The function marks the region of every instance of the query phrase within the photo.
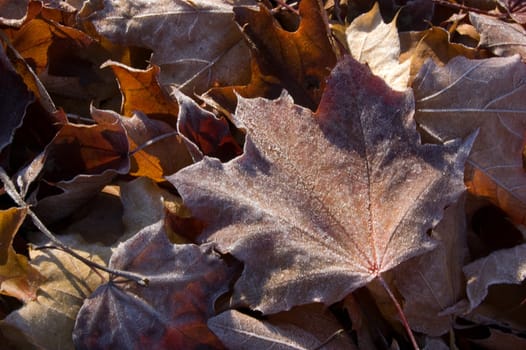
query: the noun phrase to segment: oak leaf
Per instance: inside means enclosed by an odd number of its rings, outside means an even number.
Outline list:
[[[463,191],[463,165],[474,137],[463,143],[456,141],[441,145],[421,145],[412,117],[414,105],[411,92],[392,91],[380,78],[374,76],[366,66],[347,56],[333,71],[316,113],[294,104],[290,95],[284,94],[276,101],[240,98],[235,117],[236,124],[247,131],[244,154],[225,164],[208,157],[168,178],[176,187],[194,216],[208,224],[199,240],[216,242],[222,251],[231,253],[246,264],[243,273],[234,288],[233,303],[250,306],[265,313],[273,313],[314,301],[331,304],[406,260],[433,248],[435,243],[424,233],[441,219],[443,208]]]
[[[487,198],[500,207],[517,223],[526,223],[526,175],[522,167],[523,138],[526,132],[526,109],[524,95],[526,91],[526,67],[521,61],[519,56],[473,60],[460,57],[455,58],[442,68],[431,61],[426,62],[413,84],[416,100],[416,110],[415,119],[428,137],[439,142],[465,136],[480,127],[480,133],[474,145],[466,165],[466,174],[465,178],[468,189],[473,194]]]
[[[99,287],[84,303],[77,317],[73,338],[76,348],[135,348],[142,347],[165,348],[196,348],[201,345],[210,348],[224,348],[220,342],[206,326],[207,319],[214,315],[214,301],[226,291],[236,269],[234,265],[229,267],[219,257],[211,244],[197,246],[192,244],[174,245],[169,242],[162,221],[146,227],[129,240],[119,245],[115,250],[110,260],[109,267],[140,273],[149,279],[148,287],[132,283],[117,283],[113,280]]]

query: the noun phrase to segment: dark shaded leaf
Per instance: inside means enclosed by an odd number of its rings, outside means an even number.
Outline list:
[[[34,96],[24,83],[22,79],[17,73],[7,57],[4,48],[0,44],[0,114],[2,117],[2,126],[0,129],[0,152],[12,141],[15,129],[21,126],[27,109],[28,105],[34,101]]]
[[[229,350],[246,349],[278,349],[282,350],[315,349],[319,347],[326,349],[347,349],[352,350],[356,347],[333,315],[324,306],[317,304],[311,304],[296,308],[290,311],[270,316],[265,320],[259,320],[235,310],[228,310],[208,320],[208,326],[222,341]]]
[[[73,334],[75,345],[77,349],[109,348],[167,348],[196,349],[200,347],[215,348],[224,348],[220,342],[206,326],[206,320],[214,314],[214,301],[227,290],[235,269],[226,266],[213,250],[213,245],[174,245],[169,242],[164,229],[163,220],[145,228],[116,249],[110,261],[110,267],[140,273],[149,279],[148,287],[132,283],[118,283],[112,281],[100,287],[86,300],[79,313]]]
[[[180,133],[197,146],[204,155],[215,157],[225,162],[241,154],[242,150],[238,143],[233,137],[230,131],[228,122],[223,118],[217,118],[211,113],[199,107],[193,100],[176,90],[173,93],[179,102],[180,110],[178,125],[178,129]],[[198,159],[202,158],[201,154]]]

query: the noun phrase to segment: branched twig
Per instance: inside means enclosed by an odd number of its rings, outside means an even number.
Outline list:
[[[82,256],[67,246],[54,236],[54,235],[42,222],[20,195],[13,183],[3,168],[0,166],[0,179],[4,185],[4,189],[17,205],[27,209],[27,213],[31,218],[36,227],[49,239],[56,249],[59,249],[65,252],[89,266],[108,273],[113,276],[120,277],[133,281],[140,285],[144,286],[148,286],[148,278],[140,274],[131,272],[113,269],[94,262]]]
[[[440,5],[458,10],[462,10],[486,15],[494,17],[501,19],[508,19],[508,16],[505,14],[493,13],[476,8],[463,5],[463,4],[454,3],[446,0],[433,0],[435,3]]]
[[[142,144],[129,152],[129,156],[131,156],[147,147],[148,147],[153,144],[163,140],[167,138],[169,138],[173,136],[177,136],[179,134],[177,131],[173,131],[168,133],[162,134],[151,139]]]
[[[299,16],[299,11],[292,6],[294,5],[290,5],[285,2],[287,1],[281,0],[276,0],[276,2],[278,5],[279,6],[275,9],[277,10],[281,10],[279,9],[284,8]]]

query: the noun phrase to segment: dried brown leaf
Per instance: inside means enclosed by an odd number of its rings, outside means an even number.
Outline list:
[[[367,63],[375,75],[379,76],[386,81],[389,86],[395,90],[403,91],[408,88],[409,75],[411,63],[411,58],[399,63],[400,49],[400,41],[396,24],[397,16],[388,24],[384,23],[380,11],[378,3],[376,3],[371,10],[353,20],[345,32],[348,46],[353,57],[361,63]]]
[[[355,345],[345,333],[336,319],[327,309],[317,303],[296,308],[290,311],[270,316],[265,320],[259,320],[235,310],[228,310],[208,320],[208,326],[221,340],[228,349],[278,349],[283,350],[302,349],[306,350],[321,347],[325,349],[356,349]],[[340,330],[341,334],[335,335]]]
[[[0,330],[19,348],[27,349],[42,348],[50,349],[73,348],[71,336],[77,313],[85,298],[90,295],[97,286],[103,282],[102,278],[89,267],[62,251],[46,249],[46,250],[31,250],[31,268],[35,269],[45,277],[45,281],[37,295],[36,300],[27,302],[22,308],[13,312],[0,322]],[[88,244],[79,235],[61,236],[63,242],[74,248],[76,252],[98,263],[103,263],[108,259],[111,252],[110,248],[99,244]],[[45,240],[34,238],[35,244],[47,244]],[[14,330],[23,333],[28,339],[19,338]]]
[[[526,279],[526,243],[513,248],[498,250],[483,258],[477,260],[465,266],[463,270],[467,280],[467,286],[466,290],[471,310],[478,306],[485,298],[491,285],[498,284],[519,284]]]
[[[178,130],[191,142],[200,150],[199,154],[193,155],[194,159],[199,160],[205,155],[215,157],[225,162],[241,154],[242,150],[238,143],[234,138],[231,133],[229,125],[225,118],[216,118],[215,115],[205,110],[199,106],[191,99],[175,89],[171,92],[177,99],[180,106],[180,111],[178,123]],[[190,152],[193,147],[189,147]]]
[[[151,62],[161,67],[160,81],[164,84],[175,84],[190,94],[195,92],[201,93],[207,90],[215,83],[226,85],[238,84],[248,80],[249,70],[249,57],[248,48],[242,39],[241,33],[233,19],[233,6],[255,6],[255,0],[222,0],[218,1],[202,0],[187,1],[181,0],[159,0],[146,2],[138,0],[129,1],[113,0],[104,0],[104,9],[95,12],[86,19],[93,22],[98,32],[116,43],[150,48],[153,52]]]
[[[485,197],[501,208],[517,223],[526,223],[526,175],[522,167],[523,138],[526,132],[526,109],[524,95],[526,91],[526,67],[518,56],[475,60],[458,57],[452,60],[445,67],[440,67],[430,60],[425,64],[413,84],[416,100],[416,120],[420,126],[431,138],[440,142],[465,136],[479,128],[480,132],[466,164],[465,180],[470,192],[476,195]]]
[[[27,213],[27,208],[18,208],[14,207],[9,209],[4,210],[0,210],[0,265],[4,265],[7,263],[9,250],[11,249],[12,242],[14,237],[25,218]]]
[[[497,56],[510,56],[516,54],[520,54],[523,60],[526,60],[526,30],[520,24],[514,23],[508,23],[492,17],[474,13],[470,13],[470,20],[480,34],[480,38],[479,47],[485,48],[489,50]]]
[[[276,101],[261,99],[240,99],[235,116],[238,126],[248,131],[243,155],[226,164],[212,158],[206,158],[168,178],[176,187],[194,216],[208,224],[200,239],[217,242],[222,250],[231,253],[245,263],[245,268],[234,289],[234,301],[268,313],[289,309],[296,305],[315,301],[329,304],[342,299],[350,292],[404,261],[435,247],[425,231],[435,225],[442,215],[442,209],[463,191],[463,165],[472,141],[449,143],[445,146],[421,145],[412,119],[413,103],[412,94],[392,91],[381,79],[374,76],[367,67],[347,57],[333,71],[316,114],[293,103],[292,98],[286,94]]]
[[[127,173],[130,165],[128,140],[125,128],[119,120],[102,120],[98,124],[89,126],[70,123],[63,126],[47,148],[47,162],[44,176],[46,180],[54,182],[70,180],[79,175],[98,175],[110,170],[121,173]],[[93,109],[94,114],[98,111]]]
[[[68,216],[93,197],[118,174],[127,174],[130,170],[129,144],[126,130],[120,121],[105,119],[101,118],[98,124],[88,126],[69,123],[63,126],[46,150],[45,161],[41,182],[38,189],[38,203],[35,210],[41,219],[48,223],[53,222]],[[94,109],[93,116],[96,117],[97,110]]]
[[[8,249],[6,264],[0,265],[0,293],[14,297],[22,301],[27,302],[37,299],[37,292],[44,279],[37,269],[30,265],[27,257],[21,254],[17,254],[11,245]]]
[[[315,110],[320,100],[329,73],[336,63],[336,56],[330,36],[325,12],[319,0],[303,0],[299,6],[300,20],[298,28],[292,32],[283,29],[265,6],[261,5],[257,12],[247,8],[235,8],[236,20],[241,27],[252,47],[252,74],[250,83],[245,86],[238,86],[213,89],[206,94],[221,107],[231,112],[235,111],[236,101],[236,93],[247,98],[256,97],[277,98],[283,89],[287,90],[298,104]]]
[[[224,347],[207,327],[205,321],[214,314],[214,302],[222,294],[228,290],[228,286],[235,270],[234,266],[228,267],[213,250],[213,245],[174,245],[169,242],[162,220],[139,232],[129,240],[119,245],[115,250],[110,261],[110,267],[139,273],[147,277],[149,281],[147,286],[141,286],[132,282],[118,283],[112,280],[99,288],[84,303],[78,315],[73,336],[75,345],[77,349],[106,348],[136,348],[141,347],[164,348],[192,348],[205,347],[213,349]]]
[[[123,126],[126,131],[130,150],[131,159],[129,174],[136,176],[146,176],[160,182],[165,181],[164,176],[175,173],[178,170],[192,163],[192,159],[189,153],[185,143],[181,136],[168,124],[160,120],[151,119],[140,111],[136,111],[131,117],[125,117],[112,111],[104,110],[99,110],[92,107],[92,117],[97,121],[107,124],[109,123]]]
[[[23,208],[11,208],[6,210],[0,210],[0,231],[1,235],[0,240],[0,293],[15,297],[22,301],[28,301],[36,299],[37,290],[43,279],[36,269],[30,266],[27,258],[23,255],[16,253],[12,245],[13,239],[19,228],[26,217],[27,209]]]
[[[107,61],[101,68],[106,67],[110,67],[118,79],[120,89],[123,96],[121,108],[121,114],[130,118],[135,111],[140,111],[151,118],[164,121],[175,129],[177,126],[178,105],[160,85],[159,80],[160,67],[153,65],[145,70],[135,69],[114,61]]]
[[[448,332],[453,327],[455,316],[444,312],[465,297],[465,282],[462,269],[468,254],[466,231],[466,222],[464,208],[464,201],[462,196],[462,200],[447,208],[444,213],[444,217],[433,231],[432,237],[437,239],[438,243],[437,248],[430,252],[410,260],[402,264],[394,270],[396,285],[405,301],[403,306],[404,312],[413,330],[432,336],[439,336]]]
[[[450,33],[440,27],[434,26],[424,31],[418,32],[404,32],[400,33],[401,48],[403,52],[402,59],[411,59],[410,81],[413,81],[424,63],[430,58],[439,65],[445,65],[453,58],[457,56],[463,56],[469,58],[482,58],[485,56],[480,51],[458,43],[450,42]]]

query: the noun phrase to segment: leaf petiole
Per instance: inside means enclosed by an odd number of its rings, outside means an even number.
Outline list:
[[[418,345],[404,313],[401,306],[388,285],[380,274],[378,274],[377,278],[384,288],[393,302],[396,308],[399,315],[401,321],[409,337],[413,347],[416,350],[420,349]]]

